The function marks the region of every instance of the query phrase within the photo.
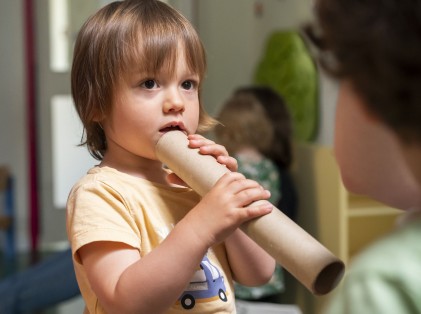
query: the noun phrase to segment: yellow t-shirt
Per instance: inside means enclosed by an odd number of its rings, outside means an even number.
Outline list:
[[[166,186],[128,175],[108,167],[93,167],[73,188],[69,196],[67,207],[67,230],[72,249],[76,275],[81,292],[86,304],[85,313],[106,313],[99,302],[95,294],[90,287],[85,271],[77,253],[78,249],[87,244],[97,241],[107,241],[122,242],[139,250],[141,256],[144,256],[161,243],[173,228],[200,199],[199,195],[189,188]],[[204,257],[186,290],[174,304],[167,313],[235,313],[235,303],[232,284],[232,276],[228,263],[224,244],[213,246]]]

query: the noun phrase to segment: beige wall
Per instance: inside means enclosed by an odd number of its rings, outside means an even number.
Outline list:
[[[209,66],[207,80],[204,87],[204,99],[206,107],[213,113],[217,112],[221,104],[229,95],[233,89],[241,85],[251,83],[255,67],[264,50],[268,35],[277,30],[295,28],[310,18],[310,0],[286,0],[282,1],[276,0],[267,0],[263,1],[247,0],[228,1],[222,0],[213,0],[211,1],[200,1],[198,13],[198,29],[207,50]],[[255,12],[256,3],[262,3],[262,14],[258,16]]]

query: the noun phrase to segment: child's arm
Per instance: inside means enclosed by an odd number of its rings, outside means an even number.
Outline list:
[[[238,228],[232,235],[225,240],[225,243],[228,254],[228,258],[233,274],[233,279],[242,284],[248,286],[258,286],[268,282],[274,273],[276,263],[273,257],[272,257],[244,233]]]
[[[230,266],[233,272],[233,276],[236,281],[244,285],[255,286],[266,283],[272,276],[276,265],[275,260],[251,239],[238,228],[232,235],[225,240]],[[224,164],[232,171],[237,171],[238,166],[236,160],[228,155],[228,153],[224,147],[206,139],[199,135],[190,135],[189,138],[191,148],[200,148],[200,153],[212,155],[222,164]]]
[[[264,190],[257,182],[245,179],[243,175],[236,173],[228,173],[219,179],[215,185],[191,211],[179,222],[162,243],[148,254],[141,258],[138,251],[124,244],[105,241],[92,243],[84,246],[78,251],[90,284],[97,295],[101,304],[108,313],[163,313],[174,303],[184,290],[209,247],[224,240],[236,230],[243,222],[268,213],[273,209],[269,202],[259,206],[245,208],[246,205],[257,200],[269,198],[269,192]],[[213,151],[221,149],[217,146]]]

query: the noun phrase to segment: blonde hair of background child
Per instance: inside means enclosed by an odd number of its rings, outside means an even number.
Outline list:
[[[260,102],[252,94],[234,94],[223,106],[218,116],[218,121],[221,123],[215,127],[215,133],[221,144],[225,146],[230,153],[237,153],[241,148],[251,147],[255,148],[262,154],[269,149],[274,137],[274,129],[272,124]]]

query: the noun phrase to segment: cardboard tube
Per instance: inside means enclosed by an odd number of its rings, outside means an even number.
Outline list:
[[[278,209],[274,208],[271,213],[242,224],[241,229],[309,290],[314,294],[321,295],[328,293],[337,286],[344,273],[344,263]],[[229,171],[225,166],[218,163],[213,156],[199,154],[199,149],[192,149],[188,147],[188,140],[185,134],[179,131],[173,131],[165,134],[161,137],[156,146],[156,153],[158,158],[201,196],[205,195],[222,175]]]

